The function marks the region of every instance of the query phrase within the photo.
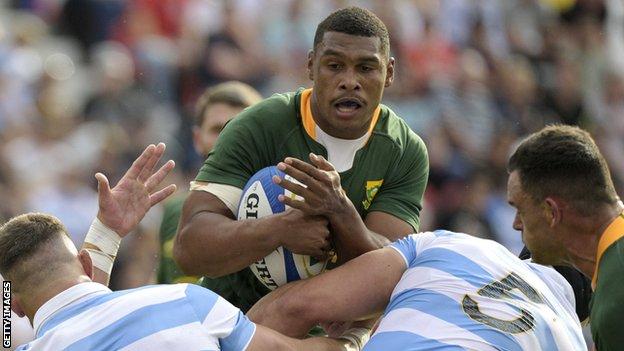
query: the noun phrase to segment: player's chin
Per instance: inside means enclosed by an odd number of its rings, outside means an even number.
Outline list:
[[[533,258],[531,258],[534,263],[537,263],[543,265],[555,265],[556,263],[552,258],[547,255],[543,255],[541,251],[538,249],[532,250],[529,247],[529,250],[531,250],[532,257]]]

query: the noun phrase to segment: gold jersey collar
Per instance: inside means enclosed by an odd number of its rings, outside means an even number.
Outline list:
[[[595,289],[597,284],[598,270],[601,258],[604,253],[611,245],[624,236],[624,213],[622,213],[614,219],[609,225],[603,233],[598,243],[596,261],[595,268],[592,280],[592,288]]]

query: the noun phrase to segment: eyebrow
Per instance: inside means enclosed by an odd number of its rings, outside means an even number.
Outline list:
[[[321,56],[334,56],[342,58],[346,56],[344,53],[331,49],[327,49],[321,53]],[[381,63],[379,62],[381,61],[378,56],[372,55],[365,55],[367,56],[360,57],[356,60],[363,62]]]

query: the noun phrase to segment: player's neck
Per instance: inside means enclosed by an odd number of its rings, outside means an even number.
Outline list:
[[[50,285],[44,285],[40,286],[36,289],[33,289],[33,293],[22,299],[24,312],[32,324],[36,313],[45,303],[61,293],[74,286],[79,284],[91,281],[86,275],[77,276],[54,281],[54,283]]]
[[[570,239],[567,245],[568,257],[566,263],[573,266],[578,269],[591,279],[595,271],[597,260],[597,251],[600,240],[607,227],[612,223],[614,219],[622,213],[622,209],[619,204],[616,206],[608,206],[594,215],[582,217],[577,217],[575,221],[571,225],[567,232]]]

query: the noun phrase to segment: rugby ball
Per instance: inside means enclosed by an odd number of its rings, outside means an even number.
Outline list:
[[[279,247],[264,258],[250,265],[251,270],[262,284],[272,290],[289,282],[307,278],[321,273],[326,267],[327,261],[319,261],[310,256],[296,254],[283,247]],[[301,199],[301,198],[276,184],[272,180],[272,176],[277,175],[283,178],[296,182],[296,180],[273,166],[269,166],[258,171],[247,183],[243,191],[238,210],[237,218],[240,220],[245,219],[256,219],[285,211],[289,207],[277,200],[279,195],[283,195]]]

